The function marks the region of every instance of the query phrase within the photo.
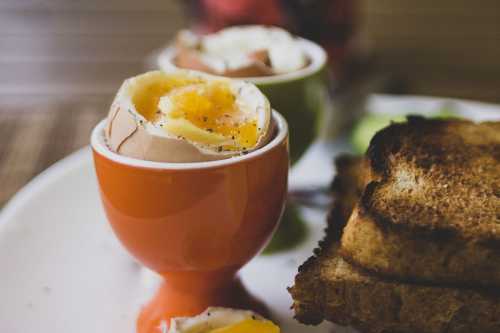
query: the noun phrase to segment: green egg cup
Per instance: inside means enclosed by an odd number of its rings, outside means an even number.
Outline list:
[[[288,123],[289,129],[290,156],[292,165],[301,157],[317,136],[323,117],[323,112],[328,104],[328,93],[326,69],[327,61],[327,55],[323,48],[314,42],[299,37],[298,42],[309,60],[309,64],[302,69],[288,73],[271,76],[240,78],[255,84],[268,98],[272,107],[284,116]],[[307,226],[300,216],[298,208],[294,204],[288,203],[279,228],[274,237],[264,252],[266,255],[290,249],[298,245],[307,237]],[[172,60],[175,56],[175,50],[172,46],[159,54],[157,61],[160,68],[166,70],[177,69]]]
[[[290,134],[290,154],[292,165],[301,157],[317,136],[319,126],[321,122],[323,112],[325,95],[327,94],[326,77],[324,70],[320,70],[307,76],[287,81],[271,83],[255,83],[259,88],[268,98],[273,108],[282,114],[288,122]]]

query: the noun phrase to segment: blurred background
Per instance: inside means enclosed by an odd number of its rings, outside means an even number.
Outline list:
[[[123,79],[144,71],[155,51],[167,45],[178,29],[189,27],[204,32],[214,31],[228,25],[256,23],[280,25],[299,35],[318,41],[328,50],[331,62],[331,95],[333,100],[344,100],[346,96],[356,99],[369,93],[411,94],[454,97],[500,103],[500,2],[496,0],[483,0],[479,3],[463,0],[188,0],[137,0],[80,1],[58,0],[0,0],[0,206],[37,173],[76,149],[87,145],[90,130],[106,113],[112,98]],[[336,109],[340,113],[349,113],[348,107]]]

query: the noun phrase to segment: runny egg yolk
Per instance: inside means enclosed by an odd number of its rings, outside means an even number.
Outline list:
[[[169,132],[196,142],[208,144],[217,144],[221,150],[243,150],[253,148],[257,143],[260,131],[257,124],[257,113],[248,114],[241,110],[245,106],[236,102],[236,97],[226,82],[217,82],[190,85],[179,89],[174,89],[168,96],[168,108],[160,100],[160,110],[166,114],[165,125]]]
[[[158,105],[161,97],[169,92],[178,88],[194,84],[199,84],[204,81],[200,79],[181,76],[171,76],[167,78],[165,74],[161,73],[154,73],[155,79],[148,83],[150,84],[145,84],[132,88],[135,90],[132,94],[133,96],[132,100],[138,112],[149,121],[153,120],[157,117]]]
[[[279,333],[280,331],[279,327],[275,325],[270,321],[264,320],[247,319],[238,323],[228,326],[208,331],[207,333],[253,333],[257,332],[262,333]]]

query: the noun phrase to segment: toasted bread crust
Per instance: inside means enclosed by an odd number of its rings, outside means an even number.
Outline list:
[[[322,250],[319,256],[311,258],[299,268],[299,273],[296,277],[294,286],[289,290],[294,300],[293,307],[297,319],[306,324],[317,324],[324,320],[328,320],[344,326],[351,326],[365,333],[397,332],[402,333],[487,333],[500,332],[500,296],[474,290],[426,286],[393,282],[359,271],[336,254],[336,244],[330,246]]]
[[[486,288],[495,287],[500,288],[500,252],[497,248],[489,246],[489,244],[447,235],[431,234],[425,230],[421,235],[416,232],[387,228],[385,224],[379,225],[374,217],[360,206],[356,206],[343,232],[342,245],[339,252],[344,259],[353,264],[369,271],[403,282],[417,282],[430,285],[453,285],[459,287],[477,287]]]
[[[324,319],[346,326],[352,326],[364,333],[485,333],[500,332],[500,195],[500,123],[485,123],[477,125],[466,121],[430,121],[419,118],[410,118],[409,123],[390,126],[375,136],[368,151],[369,170],[361,173],[368,176],[363,191],[341,191],[337,199],[341,201],[334,205],[326,237],[313,257],[301,266],[293,287],[289,289],[294,301],[293,308],[298,320],[307,324],[318,324]],[[361,184],[359,173],[343,172],[343,184]],[[331,237],[332,233],[341,234],[341,244]],[[337,226],[346,226],[341,231]],[[351,215],[348,209],[354,207]]]
[[[336,158],[335,162],[337,173],[331,185],[331,192],[334,199],[332,207],[327,217],[328,229],[327,233],[328,238],[336,241],[340,240],[343,230],[353,209],[367,184],[371,178],[370,168],[368,160],[361,156],[354,156],[345,154]]]
[[[500,123],[486,123],[476,124],[465,121],[432,121],[412,117],[408,123],[392,125],[378,133],[371,142],[368,154],[372,172],[379,177],[367,185],[344,231],[340,252],[345,259],[368,270],[402,281],[413,281],[430,284],[483,287],[500,287]]]
[[[471,239],[487,240],[491,243],[497,241],[500,249],[500,122],[486,122],[477,124],[463,120],[430,120],[420,117],[409,117],[408,123],[394,124],[377,133],[371,141],[367,154],[372,173],[378,176],[377,181],[366,189],[362,198],[363,207],[378,217],[377,221],[397,228],[416,230],[422,233],[426,230],[432,233],[439,232]]]

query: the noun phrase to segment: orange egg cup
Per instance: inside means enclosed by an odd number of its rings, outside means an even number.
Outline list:
[[[102,200],[108,220],[117,236],[130,253],[142,264],[160,274],[165,280],[152,300],[142,309],[137,322],[137,333],[158,333],[163,322],[168,325],[172,317],[197,315],[210,306],[219,306],[252,309],[265,315],[265,308],[248,294],[237,277],[237,271],[262,250],[270,239],[282,214],[287,191],[287,181],[289,164],[288,143],[288,127],[283,117],[274,111],[272,119],[276,125],[276,135],[267,145],[246,155],[218,161],[187,163],[165,163],[140,160],[119,155],[109,150],[104,141],[104,121],[97,125],[92,134],[92,144],[95,167]]]

